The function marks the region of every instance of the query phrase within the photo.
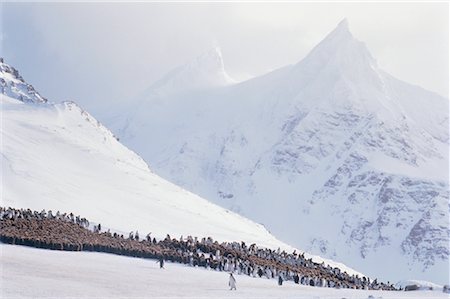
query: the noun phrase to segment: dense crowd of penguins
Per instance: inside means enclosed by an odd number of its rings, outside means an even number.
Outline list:
[[[298,284],[320,287],[395,290],[392,284],[380,282],[356,275],[350,275],[336,267],[332,267],[323,263],[317,263],[296,252],[288,253],[279,249],[275,250],[257,247],[255,243],[248,246],[243,242],[226,242],[220,243],[209,237],[200,239],[189,236],[185,238],[173,239],[168,235],[162,240],[158,241],[148,233],[142,240],[137,232],[130,232],[127,238],[120,234],[103,231],[100,224],[92,225],[87,219],[71,214],[43,210],[40,212],[23,209],[6,208],[0,207],[0,241],[5,243],[57,250],[80,251],[97,251],[129,256],[162,260],[186,264],[192,266],[204,267],[213,270],[241,274],[268,279],[275,278],[279,281],[290,280]]]

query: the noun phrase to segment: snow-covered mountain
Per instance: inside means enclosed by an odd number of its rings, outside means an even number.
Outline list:
[[[219,241],[242,241],[272,248],[282,247],[290,251],[294,248],[278,240],[262,226],[235,213],[220,207],[161,178],[152,172],[139,156],[121,144],[113,134],[93,117],[73,102],[54,104],[46,101],[29,85],[19,76],[18,72],[2,61],[0,65],[0,79],[5,87],[0,95],[1,105],[1,191],[1,206],[39,210],[44,209],[78,214],[96,223],[101,223],[102,227],[125,233],[138,230],[142,235],[152,231],[152,236],[163,238],[168,234],[174,237],[187,236],[205,237],[210,236]],[[359,273],[341,264],[307,254],[319,263],[323,261],[333,266],[337,266],[349,273]],[[17,88],[18,82],[27,89]]]
[[[149,92],[166,96],[169,94],[188,92],[222,86],[226,86],[235,82],[227,73],[224,66],[221,49],[217,46],[204,53],[193,61],[177,68],[168,73],[165,77],[153,84],[149,90]]]
[[[273,233],[284,240],[322,255],[343,261],[372,275],[386,277],[393,280],[411,277],[445,283],[449,282],[449,193],[448,166],[449,140],[448,99],[397,79],[380,69],[365,44],[353,38],[345,19],[300,62],[238,84],[204,86],[200,90],[183,85],[184,92],[158,92],[157,83],[123,113],[114,116],[109,124],[125,144],[140,154],[158,174],[187,189],[265,225]],[[179,73],[170,73],[163,80],[165,87],[177,86]],[[214,74],[223,70],[223,62],[218,62]],[[198,67],[203,65],[201,56],[194,62]]]

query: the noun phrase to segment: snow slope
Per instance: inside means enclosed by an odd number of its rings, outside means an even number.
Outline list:
[[[210,236],[219,241],[243,241],[275,249],[281,247],[290,251],[295,249],[276,239],[262,226],[235,213],[220,207],[161,178],[152,172],[141,158],[121,144],[112,133],[88,113],[72,102],[57,104],[29,101],[23,102],[2,93],[1,98],[1,206],[20,208],[28,208],[39,211],[43,209],[64,212],[72,212],[96,223],[101,223],[104,229],[108,228],[125,233],[138,230],[142,235],[152,231],[152,236],[163,238],[168,234],[176,238],[183,236],[205,237]],[[331,265],[338,266],[349,273],[359,273],[343,265],[324,260]],[[0,77],[8,80],[9,73],[0,72]],[[320,262],[324,259],[313,256],[314,260]],[[10,67],[3,63],[0,70]]]
[[[275,235],[292,244],[349,264],[374,276],[382,276],[392,280],[411,278],[430,280],[443,284],[449,282],[449,164],[448,99],[394,78],[380,69],[365,45],[354,38],[345,19],[300,62],[241,83],[179,93],[162,93],[148,91],[142,98],[106,121],[127,146],[138,152],[158,174],[187,189],[265,225]],[[177,79],[168,74],[163,81],[170,82]]]
[[[211,271],[204,269],[194,269],[190,267],[177,264],[166,263],[164,271],[159,269],[159,265],[152,260],[125,257],[113,255],[87,252],[68,252],[52,251],[9,245],[0,244],[0,250],[2,257],[0,264],[2,270],[0,274],[0,297],[5,298],[188,298],[269,298],[323,299],[340,298],[354,299],[381,298],[385,299],[404,298],[448,298],[448,294],[436,291],[393,292],[322,288],[296,285],[291,282],[285,282],[282,287],[277,286],[275,278],[270,280],[236,275],[237,283],[237,291],[228,291],[228,273]]]

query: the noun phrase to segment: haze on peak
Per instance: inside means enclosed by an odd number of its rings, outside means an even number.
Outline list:
[[[171,70],[192,60],[211,46],[213,40],[222,47],[225,67],[229,75],[239,81],[260,75],[301,60],[326,33],[345,17],[350,21],[352,33],[357,39],[365,41],[380,67],[394,76],[445,96],[448,94],[448,3],[445,3],[215,3],[4,3],[2,7],[2,56],[21,71],[31,84],[40,87],[41,92],[55,101],[75,100],[96,115],[116,101],[127,101],[143,91]]]
[[[215,46],[197,57],[190,62],[176,68],[171,71],[160,80],[159,80],[151,86],[149,91],[161,94],[176,93],[187,91],[191,91],[229,85],[236,82],[226,73],[220,47]]]

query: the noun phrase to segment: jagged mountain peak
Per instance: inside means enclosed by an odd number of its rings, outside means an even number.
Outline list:
[[[336,27],[332,32],[336,34],[337,32],[341,32],[341,34],[346,34],[352,36],[352,35],[349,28],[349,23],[347,18],[345,18],[341,20]]]
[[[377,64],[376,61],[371,54],[364,43],[356,39],[350,31],[347,19],[343,19],[334,30],[329,33],[319,44],[314,47],[304,60],[300,61],[296,66],[310,65],[312,64],[316,70],[321,70],[320,66],[325,67],[325,66],[339,68],[341,72],[358,70],[360,71],[364,68],[368,70],[372,70],[377,68]]]
[[[384,74],[379,68],[376,61],[373,57],[365,44],[354,37],[349,28],[348,22],[345,18],[320,42],[313,48],[303,60],[295,64],[284,79],[284,89],[288,90],[289,94],[304,111],[308,111],[314,107],[324,106],[345,107],[352,107],[370,114],[375,114],[383,120],[393,120],[403,115],[400,105],[389,93]]]
[[[6,95],[10,97],[26,103],[46,103],[47,99],[41,96],[34,88],[34,87],[26,82],[15,68],[5,63],[3,58],[0,58],[0,88],[1,94]]]
[[[225,70],[222,53],[220,47],[215,46],[197,57],[190,62],[174,69],[161,79],[151,86],[151,91],[160,94],[170,94],[201,89],[206,89],[216,87],[230,85],[235,81],[229,76]]]

